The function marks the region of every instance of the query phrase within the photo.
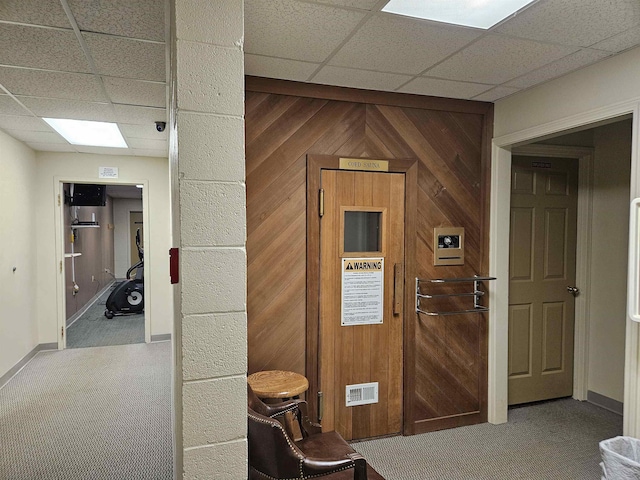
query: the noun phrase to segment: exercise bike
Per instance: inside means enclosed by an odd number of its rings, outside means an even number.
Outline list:
[[[132,315],[144,312],[144,254],[143,249],[140,245],[140,230],[138,229],[136,235],[136,246],[138,250],[139,262],[130,267],[126,273],[126,280],[117,285],[106,300],[106,309],[104,314],[107,319],[111,319],[115,316]],[[134,279],[131,278],[131,272],[136,271]]]

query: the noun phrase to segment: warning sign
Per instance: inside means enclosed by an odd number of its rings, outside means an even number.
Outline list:
[[[384,258],[342,258],[342,293],[341,326],[371,324],[383,324],[383,300],[384,278]]]

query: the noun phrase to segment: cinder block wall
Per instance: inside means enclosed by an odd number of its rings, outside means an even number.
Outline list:
[[[178,216],[180,254],[180,298],[176,321],[176,370],[176,420],[177,444],[183,458],[177,458],[178,478],[196,478],[245,479],[247,474],[246,409],[246,248],[244,129],[243,0],[174,0],[173,8],[175,33],[172,43],[173,55],[172,76],[175,83],[172,134],[172,157],[173,193],[179,195],[179,208],[173,210]]]

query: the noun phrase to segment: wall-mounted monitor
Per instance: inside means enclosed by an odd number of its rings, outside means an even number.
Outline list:
[[[75,206],[106,206],[106,185],[90,184],[74,184],[71,186],[70,205]]]

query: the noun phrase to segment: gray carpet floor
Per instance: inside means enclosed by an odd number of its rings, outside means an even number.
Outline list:
[[[106,300],[116,284],[112,288],[104,292],[96,302],[81,316],[67,328],[67,348],[75,348],[144,343],[145,339],[144,332],[144,314],[140,314],[125,316],[116,316],[112,319],[107,319],[104,315]]]
[[[40,353],[0,390],[0,480],[81,480],[171,480],[173,476],[171,408],[171,342],[45,352]]]
[[[396,437],[353,443],[353,448],[363,455],[379,473],[389,480],[423,480],[427,479],[450,480],[600,480],[600,456],[598,446],[599,441],[622,434],[622,417],[591,404],[570,399],[563,399],[509,410],[509,422],[501,425],[484,424],[406,437]]]

